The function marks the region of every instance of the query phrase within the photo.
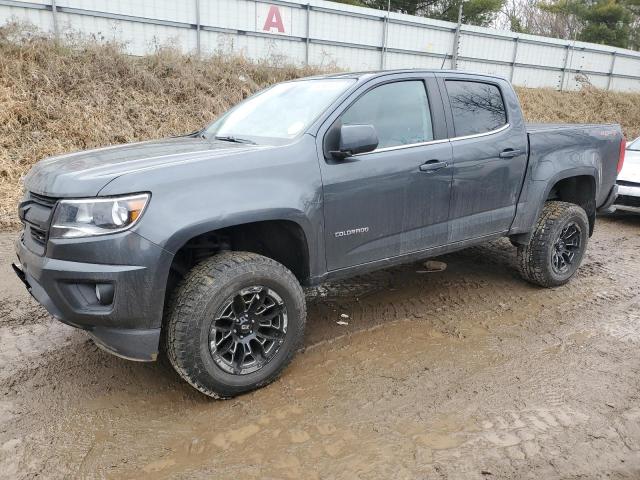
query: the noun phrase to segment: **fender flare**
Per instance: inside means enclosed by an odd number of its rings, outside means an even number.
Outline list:
[[[240,214],[236,214],[232,217],[207,219],[201,222],[184,226],[175,231],[165,242],[164,248],[174,255],[191,239],[203,234],[224,228],[232,227],[252,223],[267,221],[288,221],[297,225],[302,231],[309,246],[309,239],[313,237],[311,225],[308,219],[302,212],[292,209],[281,209],[275,210],[270,209],[269,211],[248,212]]]
[[[522,231],[510,236],[516,243],[527,243],[532,235],[533,228],[539,217],[546,201],[551,191],[556,184],[565,179],[576,177],[591,177],[594,182],[594,201],[597,199],[600,175],[597,168],[593,166],[578,166],[558,172],[545,181],[546,185],[542,193],[535,202],[537,206],[528,231],[522,232]],[[514,224],[516,223],[514,218]]]

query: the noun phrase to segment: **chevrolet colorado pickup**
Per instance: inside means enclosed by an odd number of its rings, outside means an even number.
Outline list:
[[[104,148],[45,159],[34,166],[24,179],[25,195],[18,208],[24,229],[16,243],[18,260],[13,267],[37,301],[62,322],[88,331],[100,347],[131,360],[154,361],[162,350],[181,377],[206,395],[222,399],[271,383],[285,367],[301,344],[307,314],[302,287],[437,255],[507,236],[516,247],[523,278],[544,288],[562,285],[575,274],[594,228],[597,210],[610,207],[616,196],[615,180],[623,162],[624,138],[618,125],[526,125],[513,87],[500,77],[451,71],[406,70],[325,75],[277,84],[239,103],[201,131],[175,138]]]

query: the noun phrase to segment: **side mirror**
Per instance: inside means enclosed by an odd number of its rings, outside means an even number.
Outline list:
[[[334,158],[343,159],[353,155],[369,152],[377,148],[379,142],[375,128],[371,125],[342,125],[340,131],[339,146],[339,150],[330,152]]]

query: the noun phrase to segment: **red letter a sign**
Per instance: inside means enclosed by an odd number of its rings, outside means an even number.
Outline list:
[[[271,31],[272,28],[276,28],[279,33],[285,33],[285,29],[280,12],[277,6],[272,5],[269,9],[263,29],[263,31]]]

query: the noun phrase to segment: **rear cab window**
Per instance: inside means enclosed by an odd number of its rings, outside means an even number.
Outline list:
[[[507,117],[504,102],[499,88],[493,84],[474,81],[454,80],[446,80],[445,85],[452,112],[455,132],[456,137],[487,133],[498,129],[507,124]]]

